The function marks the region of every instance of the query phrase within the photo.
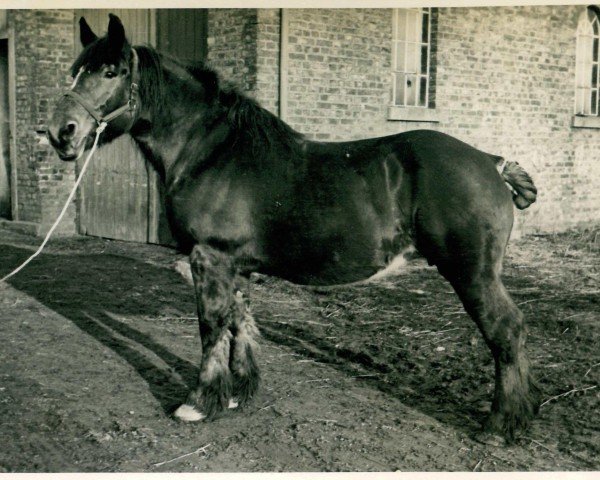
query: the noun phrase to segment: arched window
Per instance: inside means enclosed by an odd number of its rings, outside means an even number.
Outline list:
[[[576,88],[575,115],[594,116],[599,116],[599,99],[600,34],[600,9],[594,6],[589,6],[580,16],[577,29],[576,74]]]

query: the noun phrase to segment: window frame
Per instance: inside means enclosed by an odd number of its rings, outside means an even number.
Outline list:
[[[392,57],[392,75],[394,80],[393,85],[392,104],[398,106],[427,108],[429,103],[429,89],[431,54],[431,7],[418,7],[416,8],[393,8]],[[405,84],[412,80],[408,77],[412,77],[415,83],[414,100],[412,104],[408,98],[409,93],[408,89],[404,88],[402,101],[398,103],[398,77],[403,77]],[[423,38],[423,15],[427,14],[427,37],[425,42]],[[405,65],[398,65],[399,49],[401,43],[404,50],[403,60]],[[426,69],[423,73],[423,48],[426,48]],[[425,98],[421,105],[423,79],[425,79]],[[413,48],[412,68],[408,65],[410,56],[408,51]],[[401,27],[399,15],[403,12],[405,25]],[[411,20],[410,12],[419,14]],[[403,29],[401,38],[399,29]],[[411,21],[415,21],[414,25],[410,26]],[[413,35],[409,36],[412,28]]]
[[[574,115],[596,117],[600,116],[600,13],[597,8],[589,6],[580,16],[577,27],[575,106]],[[596,78],[593,82],[594,71]]]
[[[434,53],[434,16],[438,10],[430,7],[419,7],[417,8],[392,8],[391,64],[390,68],[391,96],[388,112],[388,120],[395,120],[426,122],[439,122],[433,101],[432,88],[434,83],[432,77],[433,73],[432,64]],[[415,82],[415,88],[411,96],[408,89],[403,90],[401,103],[397,103],[399,99],[398,82],[400,77],[404,83],[411,80]],[[423,38],[423,10],[427,11],[427,39]],[[402,58],[404,65],[398,65],[399,55],[399,47],[405,48]],[[426,48],[426,71],[423,71],[423,48]],[[421,98],[423,78],[425,82],[425,92],[424,99]],[[410,48],[414,48],[411,62],[408,55]],[[412,63],[413,71],[409,71],[410,67],[407,63]],[[399,25],[401,20],[406,22],[404,26]],[[415,22],[409,30],[411,20]],[[420,12],[415,18],[414,11]],[[401,17],[401,11],[407,12]],[[403,32],[398,31],[403,27]],[[408,14],[413,11],[413,15]]]

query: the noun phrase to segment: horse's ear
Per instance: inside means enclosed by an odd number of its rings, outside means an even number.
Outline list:
[[[80,28],[80,39],[83,46],[85,47],[96,40],[98,38],[96,34],[92,31],[84,17],[81,17],[79,22]]]
[[[109,14],[108,39],[110,44],[114,49],[119,50],[122,48],[125,42],[125,31],[123,25],[121,21],[117,16],[113,14]]]

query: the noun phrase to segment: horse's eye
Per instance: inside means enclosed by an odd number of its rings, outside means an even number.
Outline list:
[[[113,78],[117,76],[118,75],[114,72],[112,71],[108,71],[104,73],[105,78]]]

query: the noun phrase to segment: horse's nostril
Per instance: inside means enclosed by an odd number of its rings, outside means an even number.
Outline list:
[[[63,140],[67,140],[73,138],[77,130],[77,124],[74,122],[69,122],[60,130],[59,137]]]

